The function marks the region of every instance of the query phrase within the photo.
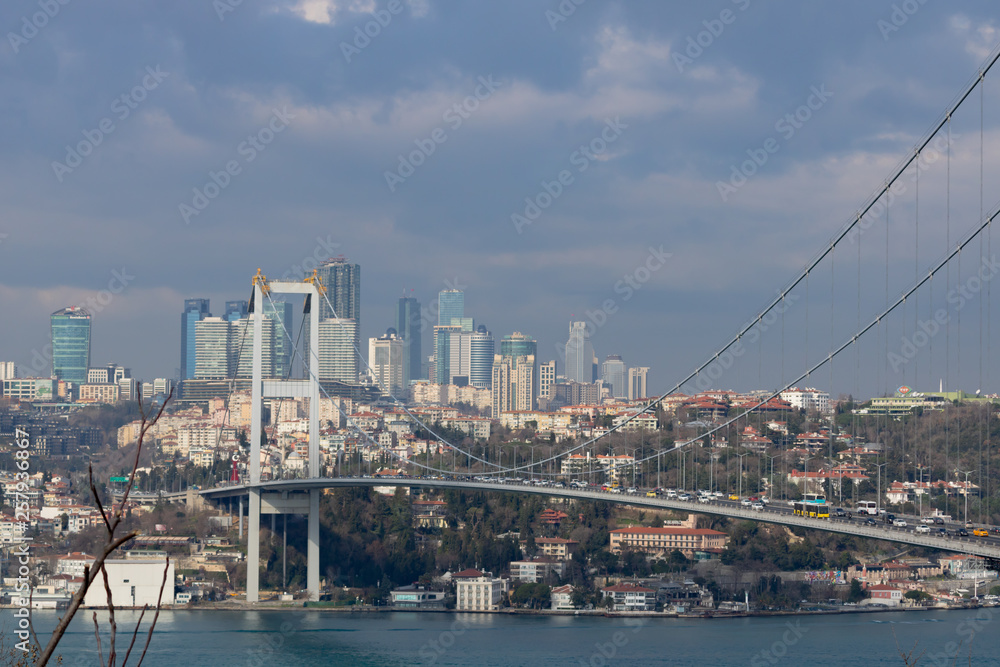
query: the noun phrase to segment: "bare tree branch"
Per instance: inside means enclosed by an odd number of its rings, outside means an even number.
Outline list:
[[[36,663],[36,667],[44,667],[48,663],[77,611],[82,604],[88,591],[96,579],[99,573],[103,573],[105,587],[108,597],[108,605],[111,618],[111,628],[110,664],[113,664],[115,654],[114,645],[116,630],[111,592],[104,565],[108,557],[121,546],[137,536],[137,531],[131,531],[120,537],[114,536],[121,523],[125,507],[136,476],[139,465],[143,442],[148,431],[158,422],[173,394],[172,388],[152,420],[142,408],[141,396],[139,399],[141,422],[135,457],[128,484],[118,505],[112,504],[114,510],[112,516],[103,506],[94,482],[92,465],[88,469],[91,493],[101,513],[107,534],[107,541],[91,567],[85,567],[83,581],[80,588],[72,599],[65,615],[61,618]],[[100,643],[99,628],[98,630],[98,647],[102,664],[104,664]],[[157,605],[157,617],[162,600],[162,586],[161,597]],[[152,627],[145,647],[148,647],[152,631]],[[96,628],[97,620],[96,612],[93,616]]]
[[[123,667],[127,664],[130,655],[135,643],[141,623],[144,617],[145,613],[149,609],[149,604],[144,604],[131,639],[130,643],[123,660]]]
[[[95,630],[95,635],[97,643],[99,656],[99,661],[102,666],[104,664],[103,657],[103,652],[101,646],[101,642],[99,624],[98,625],[96,610],[92,616],[94,624]]]
[[[167,580],[167,576],[169,568],[169,555],[166,560],[166,564],[162,581],[155,614],[147,635],[147,639],[138,663],[136,667],[141,667],[142,662],[147,652],[158,618],[162,604],[162,596]]]

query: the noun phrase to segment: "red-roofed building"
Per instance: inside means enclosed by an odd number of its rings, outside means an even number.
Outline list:
[[[610,534],[610,546],[613,553],[620,553],[624,548],[660,556],[664,556],[676,549],[689,558],[697,551],[724,550],[729,538],[726,533],[708,529],[665,527],[633,527],[613,530]]]
[[[558,526],[563,520],[567,519],[569,515],[564,512],[550,508],[543,511],[539,516],[539,521],[546,524]]]
[[[902,589],[889,585],[873,585],[866,588],[870,598],[864,604],[879,604],[892,607],[900,606],[903,597],[903,593]]]

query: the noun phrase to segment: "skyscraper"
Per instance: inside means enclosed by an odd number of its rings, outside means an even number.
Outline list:
[[[463,328],[459,325],[440,325],[434,327],[434,357],[435,363],[433,381],[438,384],[452,384],[454,376],[468,376],[462,370],[462,360],[460,335]]]
[[[512,358],[523,356],[532,356],[535,360],[536,366],[534,370],[534,379],[532,384],[534,391],[538,391],[540,386],[539,381],[539,367],[538,369],[539,358],[537,354],[537,341],[534,339],[520,332],[514,332],[513,334],[505,336],[500,343],[500,354],[505,357]],[[537,392],[533,399],[537,399]]]
[[[493,335],[481,324],[475,332],[464,334],[470,337],[469,351],[470,355],[469,372],[469,384],[478,388],[490,388],[492,379],[492,369],[495,347]]]
[[[438,300],[438,326],[447,326],[452,324],[452,318],[464,318],[464,292],[453,289],[439,291]]]
[[[52,376],[62,380],[83,384],[87,382],[87,375],[90,363],[91,313],[82,307],[73,306],[51,313],[52,360]]]
[[[369,339],[369,364],[373,377],[381,391],[390,393],[398,396],[401,391],[406,388],[409,382],[408,373],[409,367],[406,363],[405,341],[397,336],[394,329],[389,329],[383,337]]]
[[[635,400],[648,397],[647,388],[647,376],[649,369],[648,367],[635,367],[629,369],[629,383],[628,400]]]
[[[550,386],[556,381],[556,361],[552,360],[539,366],[538,387],[538,397],[547,399],[551,398]]]
[[[195,324],[205,318],[210,316],[208,299],[195,298],[185,300],[181,324],[181,358],[180,362],[181,380],[193,379],[195,375],[196,358]]]
[[[346,318],[328,318],[319,322],[318,343],[319,381],[339,381],[350,384],[357,384],[359,364],[354,347],[357,336],[357,324],[354,320]]]
[[[244,300],[238,300],[234,301],[227,301],[225,305],[225,314],[224,318],[228,321],[233,322],[248,316],[248,301]]]
[[[602,366],[601,378],[609,388],[610,395],[615,398],[626,398],[628,395],[628,387],[626,384],[626,367],[620,355],[608,355]]]
[[[354,338],[350,342],[352,355],[355,348],[360,351],[361,305],[361,278],[360,265],[349,263],[346,257],[339,256],[328,259],[317,268],[317,274],[326,290],[326,296],[319,296],[319,319],[321,323],[331,318],[354,321]],[[302,338],[306,355],[302,358],[307,364],[309,359],[308,355],[310,336],[310,317],[303,320]],[[358,367],[357,360],[355,360],[355,371]],[[357,382],[356,371],[355,378],[352,382]],[[315,303],[311,307],[318,307]]]
[[[253,366],[254,332],[253,318],[245,317],[240,319],[230,322],[230,348],[229,355],[233,365],[231,369],[232,377],[241,378],[252,378]],[[284,335],[280,330],[280,326],[274,317],[269,317],[265,315],[261,321],[262,328],[261,359],[262,378],[272,378],[279,377],[276,365],[276,342],[278,335]]]
[[[570,322],[569,337],[565,350],[566,357],[565,374],[567,380],[583,383],[592,383],[594,379],[594,350],[590,341],[586,322]]]
[[[262,313],[265,318],[274,320],[274,369],[275,377],[282,378],[288,378],[293,354],[293,334],[293,304],[282,299],[264,299]]]
[[[533,399],[535,392],[534,381],[535,357],[531,355],[514,357],[507,357],[495,354],[492,370],[491,402],[492,406],[491,417],[498,420],[503,412],[531,410],[535,408]]]
[[[406,359],[409,369],[408,375],[410,380],[422,378],[422,354],[421,307],[419,301],[412,297],[401,297],[397,304],[395,320],[395,327],[397,334],[404,342]]]
[[[207,317],[194,323],[195,337],[195,367],[192,379],[211,379],[218,380],[231,378],[234,363],[232,346],[231,323],[220,317]]]

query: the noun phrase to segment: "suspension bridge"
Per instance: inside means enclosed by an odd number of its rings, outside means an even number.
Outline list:
[[[760,423],[784,391],[811,380],[852,389],[840,427],[855,441],[877,442],[871,467],[878,470],[880,502],[882,469],[920,473],[928,469],[943,478],[963,474],[967,520],[970,474],[979,479],[979,525],[988,523],[995,494],[991,424],[995,417],[993,401],[978,401],[985,410],[971,411],[947,405],[940,411],[943,437],[906,429],[889,443],[891,414],[865,415],[853,401],[863,390],[886,397],[911,386],[976,386],[976,396],[992,386],[991,280],[999,269],[991,249],[992,223],[1000,214],[1000,207],[985,207],[985,190],[999,166],[988,160],[987,109],[1000,102],[986,84],[1000,53],[996,48],[936,121],[803,269],[724,343],[659,398],[651,398],[612,427],[588,438],[580,437],[529,463],[517,457],[504,464],[501,450],[449,443],[385,388],[382,392],[433,438],[438,450],[452,453],[452,463],[412,458],[394,463],[405,473],[397,477],[331,476],[341,465],[321,465],[319,399],[326,393],[319,380],[319,300],[338,316],[321,281],[314,276],[302,282],[270,281],[258,270],[250,300],[253,338],[250,445],[245,473],[238,479],[200,493],[216,503],[248,504],[248,602],[259,600],[260,514],[307,514],[307,587],[313,600],[319,596],[319,500],[324,488],[394,486],[531,494],[586,501],[600,501],[781,524],[1000,559],[1000,538],[988,535],[935,534],[841,518],[819,519],[793,515],[786,503],[753,510],[725,500],[701,503],[553,484],[499,483],[498,478],[525,475],[551,480],[569,478],[561,468],[569,456],[617,451],[628,444],[632,421],[662,411],[665,400],[678,393],[705,390],[717,381],[778,388],[756,393],[752,403],[702,423],[679,425],[666,446],[661,446],[663,431],[648,433],[629,466],[649,487],[650,468],[673,454],[680,460],[674,474],[686,487],[735,490],[735,483],[758,489],[763,480],[744,471],[744,456],[770,460],[769,492],[778,488],[773,463],[778,459],[783,477],[797,456],[787,446],[768,457],[739,447],[740,428]],[[309,337],[304,379],[271,379],[262,375],[262,310],[273,294],[297,294],[304,298]],[[309,399],[309,438],[303,470],[288,479],[262,477],[263,403],[265,399]],[[402,458],[348,418],[348,426],[366,449],[389,461]],[[832,435],[825,456],[814,448],[798,458],[805,466],[813,457],[832,467],[834,456]],[[279,321],[282,336],[295,348],[290,332]],[[370,374],[371,370],[356,344],[353,351]],[[740,460],[735,474],[730,459]],[[687,482],[689,462],[693,481]]]

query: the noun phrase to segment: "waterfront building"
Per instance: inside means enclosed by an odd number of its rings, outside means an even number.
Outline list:
[[[512,561],[509,566],[512,581],[519,581],[525,583],[544,583],[565,575],[566,563],[551,557],[543,557],[545,556],[518,561]]]
[[[155,607],[160,603],[164,605],[174,605],[174,586],[168,585],[161,587],[165,570],[167,583],[174,582],[174,561],[153,559],[145,560],[109,560],[103,562],[108,582],[104,585],[90,587],[84,599],[84,607],[107,607],[110,598],[116,607]]]
[[[495,611],[499,610],[501,602],[509,587],[509,580],[494,576],[490,573],[485,573],[471,569],[454,574],[452,578],[456,583],[456,611]]]
[[[91,313],[80,306],[71,306],[51,313],[52,377],[80,385],[87,382],[87,372],[90,366],[91,320]]]
[[[180,380],[186,380],[195,378],[196,362],[196,331],[195,324],[207,317],[211,317],[209,310],[209,300],[200,298],[185,299],[181,323],[181,341]]]
[[[612,611],[640,612],[655,611],[656,599],[656,594],[655,590],[631,583],[622,583],[602,588],[603,597],[612,599]]]

